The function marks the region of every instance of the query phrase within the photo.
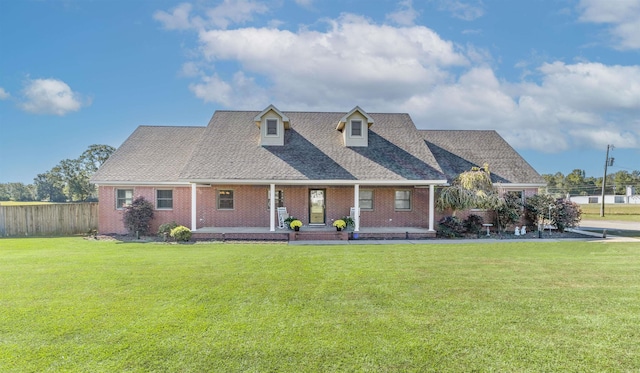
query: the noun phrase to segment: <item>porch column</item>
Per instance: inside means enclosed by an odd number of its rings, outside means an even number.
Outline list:
[[[196,183],[191,183],[191,231],[195,231],[197,228],[197,216],[196,205],[197,207],[196,199],[197,195],[196,188]]]
[[[269,195],[270,203],[270,231],[273,232],[275,231],[276,211],[275,192],[275,184],[270,184],[270,191]]]
[[[429,231],[434,231],[434,203],[435,199],[434,192],[434,185],[432,184],[430,185],[429,186]]]
[[[354,232],[359,232],[360,224],[360,219],[359,198],[359,184],[355,184],[354,187],[354,206],[355,210],[354,223]]]

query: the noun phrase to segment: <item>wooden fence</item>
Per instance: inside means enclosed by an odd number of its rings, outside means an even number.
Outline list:
[[[98,203],[70,203],[64,204],[23,205],[19,206],[0,206],[0,237],[15,236],[36,236],[59,235],[69,235],[85,233],[98,228]]]

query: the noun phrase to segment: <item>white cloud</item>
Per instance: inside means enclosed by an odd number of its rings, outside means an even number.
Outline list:
[[[260,110],[272,102],[284,110],[348,110],[356,104],[371,112],[409,112],[419,128],[446,129],[497,129],[513,146],[551,152],[580,147],[602,147],[602,144],[613,143],[620,147],[640,147],[640,70],[640,66],[614,66],[586,61],[574,64],[537,62],[528,66],[528,73],[521,82],[510,82],[499,78],[491,67],[495,60],[487,50],[470,45],[461,47],[441,38],[437,33],[423,26],[397,27],[376,23],[367,18],[351,14],[343,14],[336,19],[325,20],[327,27],[323,30],[303,28],[293,31],[274,28],[201,29],[197,34],[201,56],[183,65],[183,74],[194,78],[189,88],[200,99],[235,109]],[[229,66],[240,66],[230,72]],[[547,56],[537,61],[550,61]]]
[[[3,89],[5,88],[0,87],[0,100],[4,100],[9,98],[10,96],[10,94]]]
[[[434,32],[424,27],[397,28],[374,24],[364,18],[352,15],[343,15],[338,20],[330,21],[328,30],[324,32],[304,30],[295,33],[287,30],[246,28],[233,30],[213,30],[199,33],[203,55],[214,64],[220,61],[238,61],[245,73],[264,77],[271,85],[271,91],[277,100],[286,100],[295,96],[300,103],[315,102],[319,96],[326,95],[325,102],[344,105],[345,100],[355,97],[366,99],[375,97],[382,101],[396,101],[406,99],[416,90],[448,79],[448,74],[443,68],[454,65],[458,66],[468,64],[467,59],[455,49],[452,43],[444,41]]]
[[[468,21],[471,21],[478,18],[482,17],[484,15],[484,11],[483,4],[481,0],[470,1],[454,0],[439,0],[439,8],[442,10],[447,11],[451,13],[453,17]]]
[[[28,112],[39,114],[53,114],[62,116],[70,112],[77,111],[83,106],[82,100],[78,94],[72,91],[70,87],[65,82],[55,79],[34,79],[27,82],[22,92],[24,100],[20,105],[22,109]]]
[[[617,49],[626,50],[640,49],[640,1],[636,0],[581,0],[579,5],[580,17],[580,21],[585,22],[611,25],[609,31]]]
[[[253,20],[254,14],[264,14],[270,9],[264,4],[256,1],[248,0],[226,0],[214,7],[204,9],[205,17],[191,14],[193,10],[193,6],[189,3],[181,3],[169,12],[163,11],[156,11],[152,17],[158,21],[167,29],[172,30],[202,29],[205,27],[212,27],[224,29],[233,24],[242,24],[247,22]]]
[[[412,0],[401,0],[398,6],[398,10],[392,13],[386,15],[387,19],[399,25],[408,26],[413,25],[415,20],[419,14],[413,7]]]

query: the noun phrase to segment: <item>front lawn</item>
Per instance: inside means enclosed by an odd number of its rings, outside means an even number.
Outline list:
[[[635,371],[640,365],[640,243],[543,242],[514,242],[453,245],[289,246],[282,244],[219,244],[178,245],[89,241],[79,238],[0,239],[0,372],[57,371],[276,372],[575,371]]]

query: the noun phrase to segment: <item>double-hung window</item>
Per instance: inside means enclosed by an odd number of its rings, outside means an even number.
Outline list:
[[[133,189],[117,189],[116,192],[116,208],[118,209],[122,209],[127,206],[132,204],[133,200]]]
[[[351,123],[351,136],[354,137],[361,137],[362,135],[362,121],[360,120],[352,120]]]
[[[269,136],[277,136],[278,134],[278,120],[276,119],[267,119],[266,122],[266,135]]]
[[[276,207],[284,207],[284,194],[283,190],[276,190],[275,193],[275,197]],[[270,209],[270,190],[267,190],[267,209]]]
[[[360,190],[359,193],[359,208],[362,210],[373,210],[373,190]]]
[[[230,210],[234,209],[234,191],[232,190],[219,190],[218,193],[217,208],[220,210]]]
[[[159,209],[172,209],[173,207],[173,195],[172,190],[156,190],[156,208]]]
[[[395,190],[395,210],[400,211],[407,211],[411,210],[411,190]]]

